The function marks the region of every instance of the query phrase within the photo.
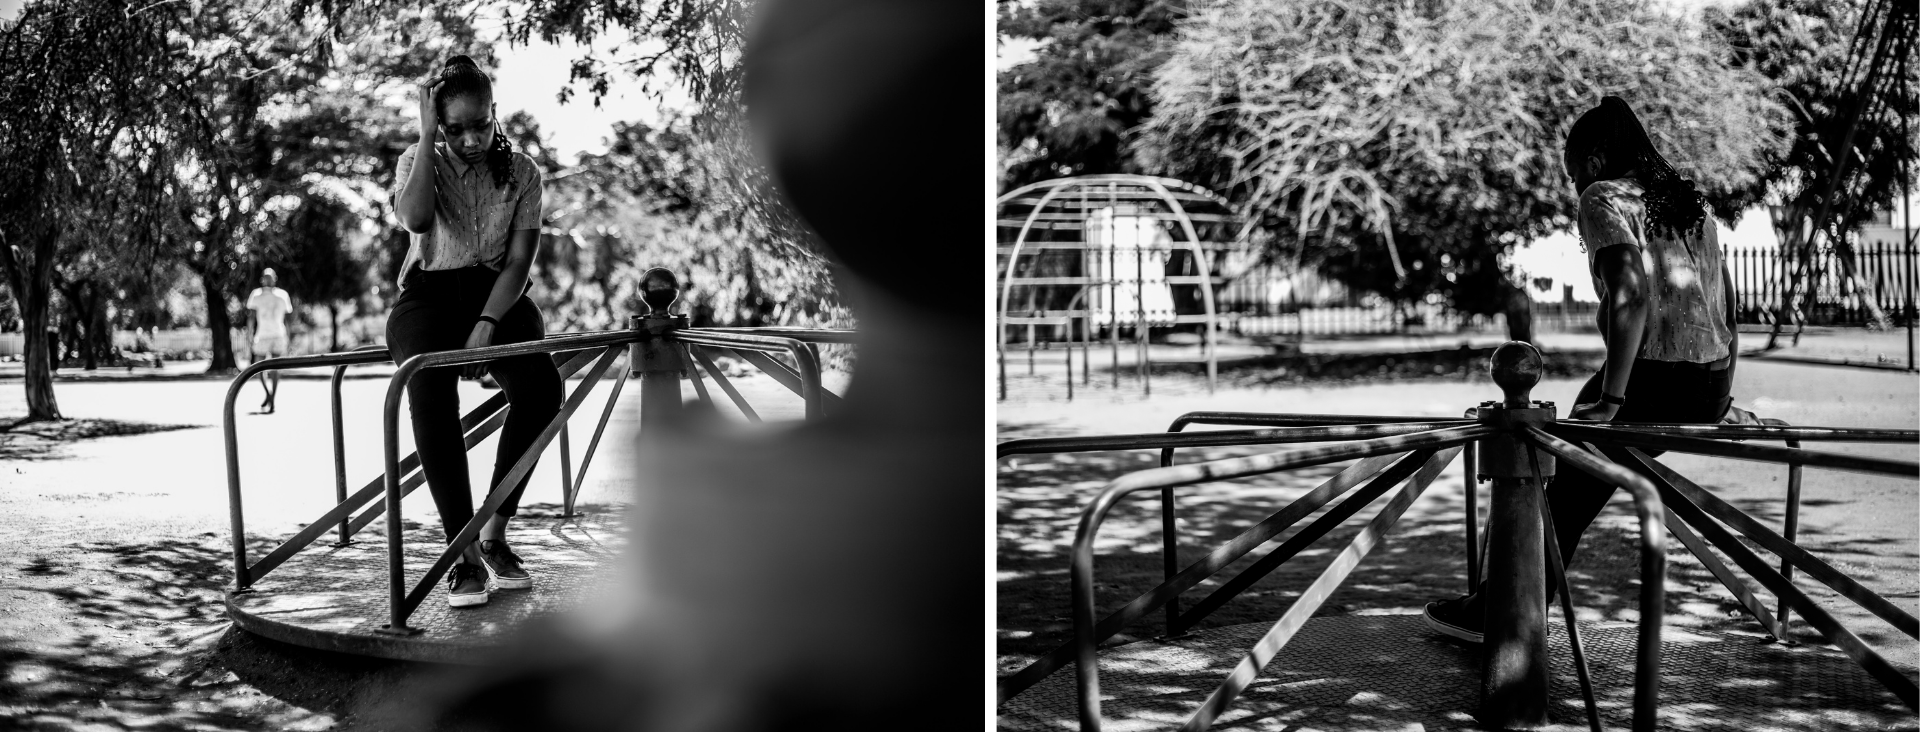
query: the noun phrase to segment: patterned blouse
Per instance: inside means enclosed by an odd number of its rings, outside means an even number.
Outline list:
[[[1647,285],[1648,319],[1638,357],[1656,361],[1710,363],[1729,356],[1733,336],[1726,320],[1725,285],[1722,252],[1717,240],[1717,228],[1710,219],[1702,222],[1698,232],[1677,240],[1654,235],[1648,230],[1641,183],[1631,179],[1616,179],[1594,182],[1581,195],[1579,214],[1580,243],[1587,254],[1596,292],[1607,292],[1594,261],[1599,250],[1617,244],[1638,245]]]
[[[435,143],[435,212],[430,232],[410,235],[410,247],[399,274],[401,288],[415,266],[431,271],[456,269],[479,264],[498,270],[504,265],[509,233],[515,231],[541,228],[544,175],[532,158],[516,150],[512,155],[512,177],[508,186],[495,187],[492,175],[485,164],[467,164],[442,143]],[[418,144],[409,147],[400,157],[390,198],[395,206],[416,162]]]

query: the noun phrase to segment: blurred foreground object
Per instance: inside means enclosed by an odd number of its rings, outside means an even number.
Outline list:
[[[981,8],[962,3],[861,0],[774,0],[761,5],[748,48],[746,96],[760,148],[786,195],[844,266],[841,285],[859,320],[858,368],[843,402],[818,422],[752,428],[719,422],[703,409],[688,409],[667,429],[643,428],[630,546],[608,601],[540,637],[443,700],[435,725],[452,729],[554,730],[975,729],[987,713],[980,685],[986,659],[982,617],[982,418],[978,361],[978,222],[982,213],[980,40],[986,28]],[[946,125],[967,131],[945,138]]]

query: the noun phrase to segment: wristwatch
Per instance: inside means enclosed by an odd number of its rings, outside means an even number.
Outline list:
[[[1605,404],[1610,404],[1618,406],[1622,406],[1626,403],[1623,397],[1603,393],[1599,398],[1599,402]]]

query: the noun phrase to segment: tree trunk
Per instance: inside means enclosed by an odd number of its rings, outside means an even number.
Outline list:
[[[24,325],[25,389],[29,421],[62,419],[53,388],[53,344],[47,328],[50,313],[48,288],[43,285],[38,287],[30,286],[21,303]]]
[[[207,303],[208,319],[212,342],[211,362],[207,374],[225,374],[237,372],[237,365],[231,340],[231,322],[225,299],[224,283],[214,276],[202,274],[201,279]]]
[[[330,352],[340,352],[338,320],[338,303],[330,301],[327,305],[327,309],[329,314],[330,332]]]
[[[1509,287],[1505,311],[1509,340],[1534,343],[1534,337],[1531,298],[1523,287]]]

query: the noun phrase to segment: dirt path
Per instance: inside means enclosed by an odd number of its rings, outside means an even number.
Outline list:
[[[997,619],[1000,674],[1009,673],[1069,638],[1067,557],[1079,511],[1091,494],[1112,477],[1157,464],[1157,453],[1134,451],[1009,458],[998,462]],[[1060,385],[1019,384],[998,410],[999,438],[1160,431],[1185,411],[1218,410],[1459,416],[1464,408],[1499,394],[1480,374],[1352,385],[1315,385],[1281,388],[1224,388],[1211,396],[1195,377],[1156,374],[1155,397],[1143,400],[1130,378],[1117,391],[1097,387],[1066,403]],[[1920,612],[1920,498],[1911,479],[1807,469],[1800,534],[1804,545],[1909,612]],[[1463,470],[1456,462],[1413,504],[1391,536],[1327,602],[1320,614],[1417,613],[1425,602],[1460,595],[1465,585],[1461,526]],[[1736,404],[1797,424],[1915,429],[1920,423],[1920,396],[1913,374],[1755,362],[1742,364],[1735,380]],[[1181,557],[1187,563],[1300,495],[1338,469],[1330,466],[1180,489]],[[1573,571],[1583,618],[1637,618],[1631,579],[1637,571],[1637,533],[1623,492],[1590,530]],[[1158,500],[1126,500],[1113,511],[1098,539],[1096,594],[1103,614],[1159,582],[1161,568]],[[1374,512],[1367,509],[1204,621],[1202,627],[1274,620]],[[1668,622],[1673,625],[1753,635],[1759,630],[1715,579],[1676,541],[1669,541]],[[1783,515],[1785,468],[1767,464],[1674,455],[1663,461],[1762,521],[1778,527]],[[1920,664],[1920,645],[1822,586],[1802,579],[1798,585],[1908,673]],[[1816,449],[1916,460],[1913,445],[1817,445]],[[1557,401],[1563,413],[1582,381],[1563,377],[1542,382],[1534,398]],[[1269,451],[1256,448],[1222,448],[1183,453],[1180,462]],[[1163,617],[1157,613],[1117,642],[1155,634]],[[1184,595],[1189,606],[1219,584],[1211,580]],[[1796,615],[1793,626],[1799,640],[1819,641]],[[1270,544],[1228,570],[1248,566],[1274,545]]]

